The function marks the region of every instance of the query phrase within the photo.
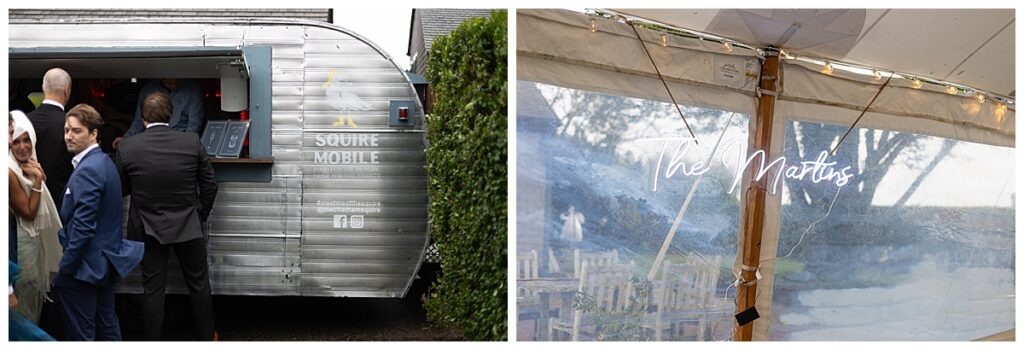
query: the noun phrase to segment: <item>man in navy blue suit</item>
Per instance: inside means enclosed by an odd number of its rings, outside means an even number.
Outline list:
[[[58,236],[64,251],[54,283],[64,323],[66,340],[121,340],[119,325],[114,308],[114,285],[141,262],[144,244],[122,239],[122,223],[121,182],[115,165],[98,147],[98,132],[103,123],[99,113],[87,104],[79,104],[67,112],[64,130],[64,137],[68,151],[75,155],[72,161],[73,171],[64,192],[59,214],[64,227],[59,231]]]

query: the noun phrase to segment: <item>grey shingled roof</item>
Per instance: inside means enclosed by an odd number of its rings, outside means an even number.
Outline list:
[[[330,22],[330,9],[322,8],[300,9],[275,9],[271,8],[259,9],[242,9],[232,8],[210,9],[187,9],[177,8],[175,9],[9,9],[9,18],[10,22],[22,22],[49,19],[98,18],[122,18],[145,17],[151,18],[186,17],[212,17],[235,18],[278,18],[305,19],[326,22]]]
[[[534,83],[530,82],[517,84],[517,114],[534,118],[557,119],[557,116]]]
[[[420,14],[422,29],[426,50],[429,52],[435,37],[448,34],[459,26],[465,20],[472,17],[489,17],[492,9],[429,9],[415,9],[416,12]]]

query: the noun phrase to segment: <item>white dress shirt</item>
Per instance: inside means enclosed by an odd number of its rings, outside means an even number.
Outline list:
[[[77,166],[87,153],[93,149],[99,147],[99,143],[95,143],[88,147],[86,149],[79,153],[74,156],[72,160],[72,164],[73,168],[77,168]]]
[[[40,103],[43,104],[48,104],[53,105],[59,107],[63,112],[65,109],[64,105],[55,101],[47,99],[45,99]]]

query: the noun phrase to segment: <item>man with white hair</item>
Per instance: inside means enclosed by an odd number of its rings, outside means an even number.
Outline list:
[[[45,73],[42,86],[44,99],[39,107],[27,115],[35,129],[37,138],[36,148],[38,159],[46,175],[46,185],[57,208],[61,206],[63,198],[64,188],[73,169],[71,162],[73,155],[68,152],[64,140],[65,106],[70,100],[72,78],[67,72],[60,68],[52,68]]]

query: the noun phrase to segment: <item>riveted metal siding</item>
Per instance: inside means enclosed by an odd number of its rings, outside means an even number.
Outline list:
[[[388,128],[389,101],[415,99],[415,91],[410,88],[403,75],[388,59],[357,39],[340,33],[312,27],[306,29],[302,143],[303,203],[302,259],[304,268],[301,283],[304,294],[357,296],[366,293],[381,291],[390,296],[403,296],[422,259],[427,238],[426,208],[427,202],[423,134],[421,129],[399,130]]]

